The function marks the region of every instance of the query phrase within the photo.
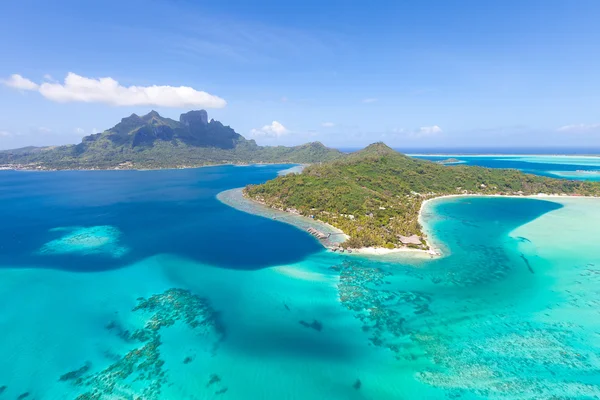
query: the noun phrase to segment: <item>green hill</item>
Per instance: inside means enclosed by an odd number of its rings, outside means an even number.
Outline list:
[[[337,150],[331,149],[318,142],[293,147],[277,146],[258,146],[254,140],[248,140],[228,126],[214,120],[209,120],[205,110],[187,112],[181,115],[179,121],[162,117],[154,110],[143,117],[133,114],[106,131],[84,137],[80,144],[74,145],[47,147],[28,147],[0,152],[0,166],[11,166],[24,169],[74,169],[143,168],[175,168],[230,163],[236,164],[259,163],[310,163],[335,160],[344,155]]]
[[[378,246],[392,248],[402,246],[401,239],[413,235],[423,236],[418,220],[419,211],[423,201],[430,198],[452,194],[521,194],[528,195],[541,193],[554,194],[576,194],[587,195],[600,194],[600,183],[560,180],[525,174],[515,170],[506,170],[457,165],[447,166],[428,161],[411,158],[397,152],[382,143],[377,143],[337,161],[306,167],[302,174],[282,176],[261,185],[249,186],[245,189],[245,195],[272,207],[287,210],[297,210],[300,214],[322,220],[342,230],[351,237],[345,244],[349,247]],[[424,240],[422,245],[410,245],[416,247],[425,247]]]

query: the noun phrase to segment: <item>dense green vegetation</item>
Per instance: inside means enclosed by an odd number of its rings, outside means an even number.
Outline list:
[[[600,195],[600,184],[588,182],[553,179],[526,174],[516,171],[457,165],[447,166],[428,161],[410,158],[393,150],[382,143],[376,143],[363,150],[333,162],[309,166],[300,174],[283,176],[259,185],[246,187],[245,194],[249,197],[273,207],[314,217],[341,229],[351,237],[345,244],[349,247],[380,246],[391,248],[402,245],[398,236],[423,235],[417,218],[422,202],[429,198],[452,194],[505,194],[509,195],[562,194]]]
[[[141,117],[134,114],[121,120],[116,126],[104,132],[84,137],[81,143],[76,145],[45,147],[28,147],[14,150],[0,151],[0,166],[24,169],[132,169],[177,168],[229,163],[236,164],[261,163],[310,163],[333,160],[344,156],[339,151],[328,148],[318,142],[292,147],[279,146],[271,147],[257,145],[254,140],[247,140],[231,128],[213,120],[209,121],[205,110],[183,113],[178,121],[161,117],[155,110]]]

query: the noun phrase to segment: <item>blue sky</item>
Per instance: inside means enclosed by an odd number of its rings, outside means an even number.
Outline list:
[[[0,80],[0,149],[37,145],[78,143],[83,135],[109,128],[131,113],[145,114],[153,109],[174,119],[187,110],[206,107],[209,116],[233,127],[237,132],[262,144],[296,144],[317,140],[335,147],[357,147],[381,140],[395,147],[409,148],[483,146],[600,146],[600,28],[600,2],[589,0],[567,1],[379,1],[367,2],[335,1],[232,1],[150,0],[58,1],[6,0],[0,6]]]

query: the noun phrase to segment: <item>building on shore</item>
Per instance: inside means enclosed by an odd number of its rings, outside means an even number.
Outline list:
[[[410,236],[405,236],[399,235],[398,237],[400,241],[403,245],[420,245],[422,244],[421,239],[418,235],[414,234]]]

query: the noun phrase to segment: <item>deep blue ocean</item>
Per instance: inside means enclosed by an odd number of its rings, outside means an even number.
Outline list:
[[[0,172],[0,358],[0,399],[350,399],[600,399],[600,247],[600,208],[599,199],[551,198],[542,199],[461,197],[433,200],[423,210],[424,229],[443,257],[409,253],[384,256],[341,255],[327,251],[307,232],[276,220],[242,212],[221,203],[216,196],[222,191],[272,179],[287,165],[239,167],[225,166],[183,170],[129,171]]]
[[[252,269],[298,261],[322,249],[316,241],[301,232],[270,220],[250,215],[222,205],[214,196],[221,191],[274,178],[284,165],[271,165],[262,167],[244,167],[224,166],[200,169],[149,171],[70,171],[47,173],[36,173],[9,171],[0,171],[0,265],[45,267],[79,271],[107,270],[121,267],[157,253],[182,254],[200,262],[239,269]],[[111,253],[85,254],[84,265],[80,254],[41,254],[35,253],[43,244],[60,237],[65,231],[55,229],[81,226],[113,226],[121,232],[121,245],[129,250],[121,257],[113,257]]]

